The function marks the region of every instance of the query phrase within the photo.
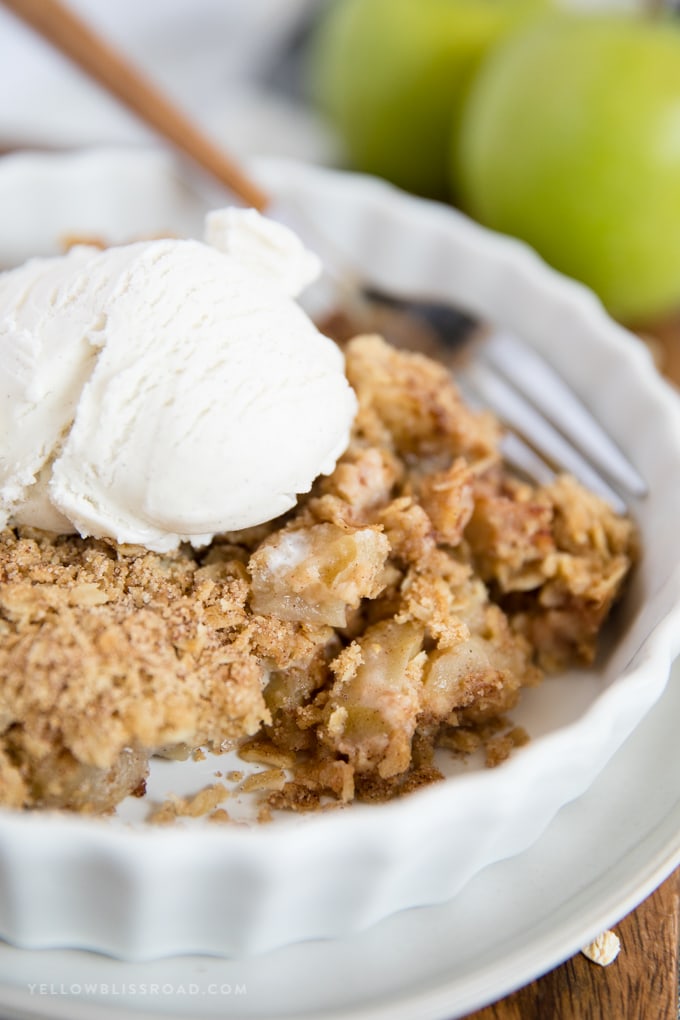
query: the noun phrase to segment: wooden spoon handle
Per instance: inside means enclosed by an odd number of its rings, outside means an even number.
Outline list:
[[[247,204],[263,212],[269,204],[269,196],[245,174],[239,166],[197,129],[185,115],[132,65],[59,0],[0,0],[3,5],[36,31],[88,75],[112,94],[149,126],[187,155]]]

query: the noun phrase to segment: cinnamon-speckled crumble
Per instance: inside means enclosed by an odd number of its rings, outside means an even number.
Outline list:
[[[393,796],[437,777],[431,750],[439,741],[461,752],[482,741],[493,765],[526,737],[504,721],[524,686],[538,684],[542,672],[593,659],[597,634],[630,568],[634,542],[633,525],[566,476],[540,489],[511,478],[498,456],[498,427],[489,414],[476,415],[463,405],[446,369],[421,355],[398,352],[376,337],[359,337],[346,346],[347,372],[361,404],[350,447],[333,471],[287,517],[251,530],[222,536],[198,553],[187,548],[166,556],[109,542],[16,529],[0,536],[0,802],[17,807],[59,806],[80,811],[106,811],[143,782],[151,753],[203,747],[221,748],[251,736],[270,771],[262,785],[272,806],[304,810],[326,801]]]

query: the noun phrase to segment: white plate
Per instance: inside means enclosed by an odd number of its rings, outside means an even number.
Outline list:
[[[618,641],[592,669],[571,672],[527,692],[513,717],[534,739],[495,771],[468,766],[452,779],[382,806],[353,805],[346,810],[302,818],[286,818],[256,830],[217,826],[204,830],[129,828],[122,823],[0,812],[0,933],[26,948],[84,946],[133,960],[199,951],[234,956],[261,953],[300,939],[345,936],[365,929],[398,910],[450,900],[483,868],[531,846],[563,805],[581,795],[664,691],[673,656],[680,651],[680,491],[680,404],[654,369],[641,344],[610,320],[590,292],[548,269],[528,248],[484,230],[450,209],[411,198],[375,180],[284,162],[269,162],[257,168],[275,197],[299,210],[313,237],[355,265],[378,288],[445,300],[516,331],[549,356],[636,463],[649,483],[650,497],[631,506],[641,529],[644,554],[618,618]],[[61,230],[123,236],[196,226],[205,199],[163,154],[104,151],[82,155],[9,157],[0,163],[0,257],[53,248]]]
[[[642,900],[680,863],[680,743],[677,739],[677,720],[680,716],[680,665],[677,661],[667,691],[586,794],[560,812],[542,838],[527,852],[485,869],[448,905],[405,911],[351,939],[297,944],[246,962],[189,957],[140,964],[121,963],[89,953],[61,951],[31,952],[0,946],[0,1006],[4,1020],[40,1017],[70,1020],[134,1020],[148,1017],[242,1020],[454,1020],[505,995],[562,962],[602,930],[613,925]],[[625,966],[626,946],[624,941],[618,965]]]

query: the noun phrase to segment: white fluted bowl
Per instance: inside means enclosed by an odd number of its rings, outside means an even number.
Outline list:
[[[189,952],[235,955],[258,953],[296,940],[350,934],[402,908],[445,901],[489,863],[522,851],[537,838],[560,808],[585,790],[663,691],[680,644],[680,406],[674,392],[659,377],[641,344],[609,319],[590,292],[550,270],[527,247],[484,230],[452,210],[408,197],[375,180],[286,162],[259,163],[255,171],[275,196],[299,206],[321,246],[349,261],[374,285],[392,292],[444,300],[515,331],[543,351],[597,415],[647,479],[650,496],[631,505],[642,535],[643,555],[619,618],[616,644],[599,667],[554,678],[526,693],[514,717],[534,738],[498,769],[460,768],[445,781],[383,806],[356,805],[331,813],[281,819],[262,827],[145,828],[125,806],[116,820],[93,820],[50,813],[0,813],[0,936],[23,947],[82,947],[133,960]],[[199,232],[205,207],[214,202],[168,156],[158,152],[105,150],[73,155],[13,155],[0,160],[0,265],[57,250],[63,234],[100,234],[114,241],[170,230],[181,235]],[[210,776],[215,764],[163,765],[152,781],[181,792],[181,784]]]

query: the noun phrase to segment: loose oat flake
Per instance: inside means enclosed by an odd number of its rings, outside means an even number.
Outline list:
[[[591,961],[603,967],[607,966],[613,962],[617,957],[620,951],[621,945],[620,940],[616,934],[611,930],[607,930],[598,935],[596,939],[581,949],[582,954],[586,956]]]

